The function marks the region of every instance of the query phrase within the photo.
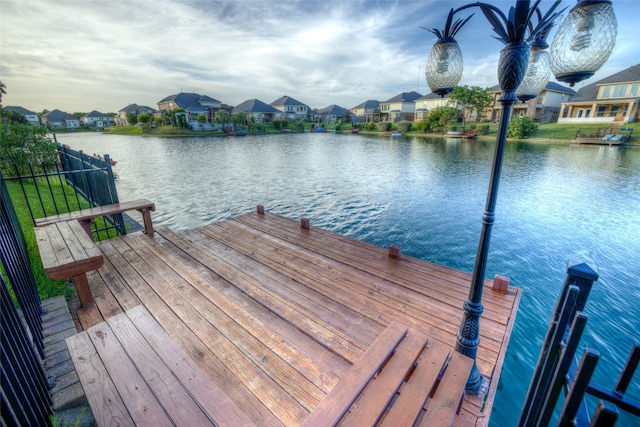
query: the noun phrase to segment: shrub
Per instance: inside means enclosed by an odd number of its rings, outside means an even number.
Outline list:
[[[369,131],[373,131],[376,130],[377,126],[376,123],[372,122],[369,122],[365,124],[365,130]]]
[[[388,122],[381,122],[377,124],[378,130],[379,131],[381,132],[390,131],[392,127],[392,123]]]
[[[48,131],[46,127],[42,126],[34,126],[22,124],[10,123],[5,126],[0,127],[0,168],[5,176],[15,176],[14,164],[17,165],[20,174],[29,174],[29,163],[34,164],[44,164],[50,167],[54,167],[57,159],[57,145],[54,141],[49,141],[46,137]]]
[[[409,132],[412,128],[413,123],[409,121],[402,121],[397,124],[397,127],[400,132],[405,133]]]
[[[520,139],[527,138],[533,135],[537,131],[538,125],[534,123],[531,117],[527,116],[522,116],[520,117],[514,117],[510,120],[507,133],[507,137]]]

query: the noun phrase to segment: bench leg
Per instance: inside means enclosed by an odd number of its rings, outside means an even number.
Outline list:
[[[154,233],[150,211],[150,209],[146,208],[141,210],[142,215],[145,229],[145,233],[151,237],[153,237]]]
[[[78,220],[82,227],[91,239],[93,242],[93,236],[91,226],[92,220]]]
[[[82,305],[84,307],[88,304],[93,303],[94,301],[89,285],[86,273],[83,273],[79,275],[73,276],[73,280],[76,287],[79,298]]]

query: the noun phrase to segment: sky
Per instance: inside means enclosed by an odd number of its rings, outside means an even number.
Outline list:
[[[335,104],[348,109],[370,99],[384,101],[402,92],[430,93],[424,75],[425,62],[436,37],[422,28],[442,28],[450,8],[460,6],[469,2],[434,0],[344,0],[340,1],[292,0],[281,1],[123,0],[0,0],[0,79],[7,88],[1,105],[23,107],[36,112],[58,109],[68,112],[116,112],[131,103],[157,108],[157,102],[169,95],[185,92],[207,95],[233,107],[253,97],[269,104],[285,94],[315,109]],[[464,56],[464,73],[460,85],[489,87],[497,84],[497,61],[502,44],[493,38],[492,28],[478,9],[456,38]],[[618,34],[614,50],[608,61],[594,77],[573,87],[577,89],[640,62],[640,51],[637,47],[639,0],[613,0],[618,23]],[[494,0],[492,4],[507,12],[515,0]],[[545,12],[553,2],[542,0],[541,7]],[[575,0],[565,0],[561,6],[573,7]],[[466,17],[475,11],[471,8],[458,16]]]

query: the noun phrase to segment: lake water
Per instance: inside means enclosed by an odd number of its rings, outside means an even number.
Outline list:
[[[314,134],[291,134],[237,137],[154,138],[79,133],[58,135],[58,141],[89,153],[110,154],[114,161],[120,200],[147,198],[157,203],[153,221],[182,231],[252,211],[261,203],[268,210],[296,219],[310,217],[311,224],[380,246],[399,245],[406,254],[470,273],[473,267],[493,154],[494,142],[415,138],[382,138],[357,135]],[[598,349],[602,355],[594,380],[612,389],[634,341],[640,341],[640,147],[609,147],[509,142],[506,151],[486,275],[502,274],[510,277],[512,284],[524,290],[491,419],[491,426],[514,426],[564,277],[568,260],[584,260],[598,267],[600,275],[587,305],[589,320],[579,353],[587,346]],[[640,400],[640,373],[626,394]],[[630,417],[621,417],[617,425],[631,425]]]

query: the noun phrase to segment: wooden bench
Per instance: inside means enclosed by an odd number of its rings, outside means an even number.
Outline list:
[[[474,361],[470,358],[454,351],[449,358],[449,348],[435,341],[427,343],[427,335],[394,321],[383,332],[318,406],[303,422],[303,426],[357,426],[447,426],[453,425],[464,395],[464,389]]]
[[[73,278],[80,300],[83,305],[94,302],[89,286],[86,273],[101,267],[104,261],[102,253],[91,237],[87,236],[86,232],[78,221],[67,221],[54,223],[34,229],[45,273],[54,280]]]
[[[154,231],[151,218],[150,212],[155,210],[155,204],[145,199],[100,206],[56,215],[49,216],[35,220],[36,227],[40,227],[59,222],[66,221],[75,220],[79,221],[85,230],[90,236],[92,235],[90,225],[94,222],[95,218],[122,213],[128,211],[136,210],[142,213],[145,231],[146,234],[153,236]]]
[[[171,338],[143,306],[138,306],[65,340],[77,373],[98,426],[115,425],[127,426],[131,425],[224,426],[245,426],[254,425],[242,411],[197,365]]]

